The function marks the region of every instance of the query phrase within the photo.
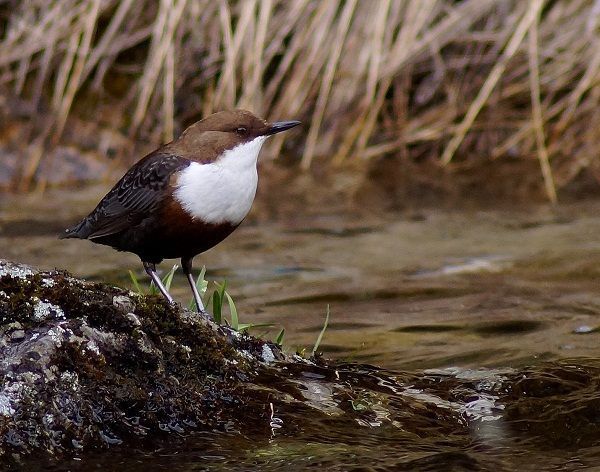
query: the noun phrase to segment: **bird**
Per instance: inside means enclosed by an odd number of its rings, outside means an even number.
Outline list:
[[[298,120],[269,122],[245,110],[227,110],[215,113],[189,126],[179,137],[150,153],[135,163],[100,201],[91,213],[61,235],[61,239],[71,238],[86,239],[121,251],[135,253],[140,259],[145,271],[169,303],[175,302],[156,273],[156,265],[167,259],[180,258],[181,266],[191,288],[198,312],[207,315],[192,275],[193,258],[220,243],[240,225],[250,210],[255,197],[258,181],[257,161],[262,145],[268,137],[300,125]]]

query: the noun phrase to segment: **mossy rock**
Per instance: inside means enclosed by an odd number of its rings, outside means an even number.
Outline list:
[[[261,395],[247,391],[260,370],[276,359],[283,360],[284,356],[277,346],[216,325],[198,314],[170,305],[157,296],[141,296],[119,288],[79,280],[62,271],[39,272],[29,267],[0,260],[0,374],[3,379],[0,400],[0,455],[61,454],[125,443],[137,445],[146,441],[155,441],[173,434],[182,435],[197,429],[243,428],[241,421],[250,421],[247,406],[258,403],[260,413],[268,407]]]

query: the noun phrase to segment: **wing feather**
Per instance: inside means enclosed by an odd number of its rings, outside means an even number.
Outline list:
[[[107,236],[120,232],[129,227],[137,225],[159,207],[165,196],[172,175],[190,164],[188,159],[168,153],[160,149],[142,159],[129,170],[99,203],[92,213],[72,229],[67,231],[67,237],[71,236],[92,239]]]

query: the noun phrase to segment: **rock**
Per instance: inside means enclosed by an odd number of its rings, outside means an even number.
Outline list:
[[[191,432],[193,423],[208,429],[219,429],[224,422],[235,424],[250,389],[250,383],[262,366],[265,342],[238,334],[177,307],[170,306],[159,297],[135,296],[125,290],[75,279],[62,271],[40,273],[31,267],[0,261],[0,332],[4,334],[0,349],[0,456],[10,457],[34,454],[61,455],[124,443],[135,445],[151,438],[160,439],[172,431],[184,434]],[[268,350],[275,360],[285,357],[275,345],[269,344]]]
[[[25,338],[25,334],[24,330],[19,329],[14,331],[10,334],[10,339],[12,342],[19,341]]]
[[[141,326],[141,322],[137,316],[133,313],[129,312],[131,313],[127,313],[125,316],[130,323],[135,327],[139,327]]]
[[[112,300],[113,306],[126,315],[135,311],[135,305],[132,301],[128,296],[120,295],[115,295]]]
[[[11,331],[14,330],[22,330],[23,327],[22,326],[18,321],[13,321],[15,322],[11,322],[4,325],[2,330],[5,332]]]
[[[586,334],[594,332],[594,328],[590,327],[592,326],[585,325],[581,325],[573,329],[573,333],[576,334]]]

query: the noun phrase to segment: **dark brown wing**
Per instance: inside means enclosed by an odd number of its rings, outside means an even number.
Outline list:
[[[94,239],[114,234],[136,225],[158,208],[164,197],[171,177],[174,173],[188,166],[192,162],[185,158],[164,151],[160,149],[145,157],[133,166],[119,181],[99,203],[95,209],[75,227],[68,229],[63,237],[68,238]]]

